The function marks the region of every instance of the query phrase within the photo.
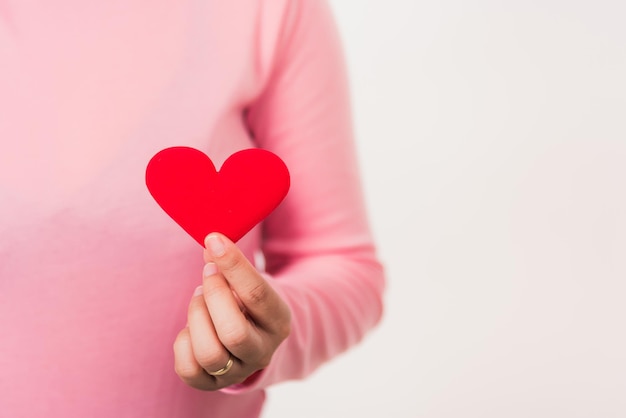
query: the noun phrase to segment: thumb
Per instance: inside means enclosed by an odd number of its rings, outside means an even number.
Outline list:
[[[228,282],[246,309],[247,313],[251,315],[259,325],[269,324],[278,315],[285,315],[286,305],[274,290],[234,243],[222,234],[212,233],[205,238],[205,249],[204,253],[205,261],[215,263],[221,273]]]
[[[211,233],[205,238],[204,261],[207,263],[211,262],[216,264],[221,273],[225,275],[231,275],[250,274],[256,270],[237,246],[229,239],[225,235],[218,233]]]

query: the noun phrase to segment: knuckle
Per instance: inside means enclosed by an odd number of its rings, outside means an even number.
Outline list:
[[[280,303],[280,316],[281,320],[275,322],[276,324],[276,333],[281,339],[281,341],[287,338],[291,334],[292,326],[292,314],[291,310],[287,304],[283,300]]]
[[[277,328],[277,336],[279,337],[281,342],[287,338],[291,333],[291,322],[292,321],[288,320],[279,324]]]
[[[210,285],[204,286],[204,295],[207,300],[212,299],[216,297],[223,297],[225,292],[232,292],[228,286],[215,281],[211,281]]]
[[[207,370],[216,370],[222,367],[224,363],[222,359],[226,356],[219,350],[211,350],[209,351],[204,351],[200,352],[195,355],[196,360],[201,367]]]
[[[221,259],[219,262],[220,268],[221,270],[234,271],[239,270],[244,264],[244,259],[239,253],[233,252],[227,252]]]
[[[194,297],[190,302],[188,306],[188,318],[192,317],[195,314],[205,309],[204,301],[203,298],[198,297]]]
[[[176,374],[184,380],[188,380],[193,379],[201,373],[201,370],[195,362],[187,355],[189,346],[191,342],[189,333],[187,328],[184,328],[178,335],[175,340],[173,345],[174,355],[174,367]]]
[[[270,343],[264,346],[262,350],[258,350],[255,357],[250,361],[251,365],[257,370],[263,369],[269,366],[273,358],[274,354],[276,350],[276,346]]]
[[[179,332],[176,337],[174,342],[174,346],[186,342],[190,340],[190,335],[187,326],[180,331]]]
[[[189,362],[179,361],[181,362],[175,362],[175,371],[178,376],[185,381],[194,381],[202,372],[200,368],[196,366]]]
[[[268,367],[271,361],[272,356],[270,355],[267,355],[260,357],[258,361],[257,362],[257,367],[259,370]]]
[[[246,291],[246,292],[243,296],[246,302],[253,304],[258,304],[263,302],[267,299],[270,292],[269,288],[265,282],[260,282]]]
[[[190,344],[190,337],[189,332],[187,327],[179,332],[173,344],[173,349],[177,358],[182,351],[183,353],[184,348]]]
[[[226,328],[220,333],[220,339],[224,345],[226,347],[236,351],[246,345],[248,341],[248,333],[246,327],[238,324],[234,324]]]

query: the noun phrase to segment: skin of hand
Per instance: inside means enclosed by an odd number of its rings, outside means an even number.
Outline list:
[[[213,233],[205,238],[203,284],[197,288],[189,304],[187,326],[179,332],[174,344],[175,371],[185,383],[197,389],[211,391],[221,389],[244,381],[255,372],[267,367],[275,350],[290,333],[291,313],[288,306],[264,278],[252,265],[234,243],[221,234]],[[222,369],[228,362],[231,355],[234,363],[229,371],[221,376],[213,376],[208,373]]]

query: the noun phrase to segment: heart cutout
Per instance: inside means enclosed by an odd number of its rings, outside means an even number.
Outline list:
[[[284,198],[289,190],[290,182],[289,172],[284,162],[276,155],[266,150],[258,149],[247,149],[234,153],[226,160],[218,172],[209,157],[199,150],[188,147],[172,147],[162,150],[153,156],[146,167],[146,184],[152,196],[164,211],[203,247],[205,237],[212,232],[219,232],[236,242],[274,210]]]

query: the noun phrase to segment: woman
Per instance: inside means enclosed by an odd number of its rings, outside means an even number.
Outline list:
[[[328,5],[321,0],[108,2],[61,1],[51,4],[0,0],[0,130],[3,152],[0,156],[0,360],[0,409],[5,417],[258,417],[262,408],[265,388],[282,381],[304,378],[326,361],[357,343],[381,319],[384,279],[368,227],[357,171],[343,58]],[[204,252],[163,213],[150,197],[143,182],[146,163],[158,150],[174,145],[190,146],[206,152],[218,166],[237,149],[265,147],[282,158],[290,169],[291,189],[285,200],[264,222],[235,244],[219,234],[209,234]]]

